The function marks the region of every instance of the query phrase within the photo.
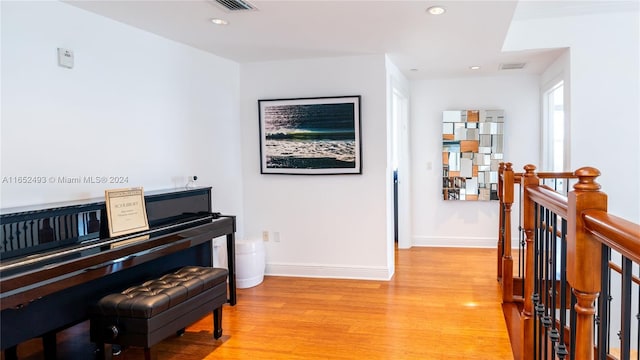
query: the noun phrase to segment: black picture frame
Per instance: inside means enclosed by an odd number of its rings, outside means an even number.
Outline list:
[[[346,96],[258,100],[259,114],[261,174],[320,175],[347,174],[362,174],[361,113],[361,96],[354,96]]]

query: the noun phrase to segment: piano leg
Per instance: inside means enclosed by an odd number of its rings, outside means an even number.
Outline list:
[[[96,351],[97,359],[102,360],[112,360],[114,354],[113,353],[113,346],[112,344],[104,343],[99,343]]]
[[[44,355],[45,359],[56,359],[57,348],[56,337],[56,332],[50,332],[42,335],[43,347]]]
[[[231,306],[235,306],[237,302],[236,291],[235,263],[235,233],[233,232],[226,235],[227,246],[227,250],[229,278],[228,282],[229,284],[229,297],[228,301]]]
[[[213,331],[214,339],[219,339],[222,335],[223,332],[222,327],[222,306],[220,306],[220,307],[213,310]]]
[[[17,354],[17,346],[13,346],[4,350],[4,359],[7,360],[16,360],[18,359]]]

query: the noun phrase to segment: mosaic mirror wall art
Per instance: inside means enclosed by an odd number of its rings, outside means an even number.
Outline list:
[[[504,110],[455,110],[453,111],[443,111],[442,122],[442,145],[443,183],[442,195],[444,200],[464,200],[468,201],[489,200],[498,200],[497,190],[499,162],[503,161],[503,142]]]

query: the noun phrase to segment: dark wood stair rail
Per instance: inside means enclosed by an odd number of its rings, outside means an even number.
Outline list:
[[[607,212],[607,195],[600,191],[600,185],[594,181],[601,174],[597,169],[589,167],[580,168],[570,175],[579,179],[566,197],[541,184],[539,174],[535,173],[535,166],[527,165],[521,179],[523,226],[525,237],[525,259],[523,309],[521,313],[521,334],[511,334],[512,341],[521,341],[521,354],[514,354],[517,359],[532,359],[534,352],[534,311],[532,298],[534,282],[534,220],[537,203],[538,204],[567,220],[566,251],[566,276],[576,300],[573,310],[575,314],[575,341],[567,345],[577,360],[591,360],[596,358],[594,337],[596,302],[601,291],[602,268],[593,265],[602,263],[603,246],[619,252],[625,258],[640,264],[640,225],[615,216]],[[500,218],[502,247],[499,251],[502,256],[502,269],[498,274],[502,281],[504,291],[510,286],[504,286],[510,271],[505,268],[510,262],[510,231],[510,205],[504,207],[505,216]],[[512,181],[517,176],[512,173],[511,164],[507,163],[500,166],[500,176],[499,191],[501,195],[501,214],[503,199],[505,203],[513,200],[513,192],[506,189],[515,185]],[[622,358],[628,357],[629,346],[622,345]],[[601,267],[610,267],[610,263],[604,263]],[[503,296],[506,300],[514,297]]]

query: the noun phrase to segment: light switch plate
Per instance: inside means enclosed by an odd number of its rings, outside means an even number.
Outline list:
[[[71,69],[74,65],[74,56],[73,51],[68,49],[59,48],[57,49],[58,55],[58,64],[59,66]]]

